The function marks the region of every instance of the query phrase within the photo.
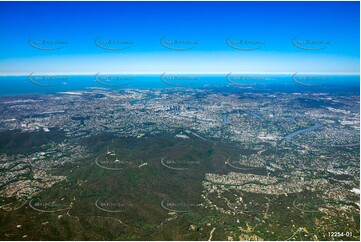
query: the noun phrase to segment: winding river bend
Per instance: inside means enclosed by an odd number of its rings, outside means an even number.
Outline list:
[[[293,137],[306,132],[318,129],[324,126],[324,125],[320,123],[316,123],[315,125],[307,128],[301,129],[291,133],[286,136],[285,135],[285,139],[290,142]],[[353,147],[358,146],[361,144],[358,142],[356,143],[344,144],[324,145],[318,144],[320,145],[315,145],[313,146],[322,147]]]
[[[306,132],[318,129],[319,128],[323,127],[323,124],[319,123],[314,124],[316,125],[307,128],[301,129],[291,133],[286,136],[285,137],[286,140],[290,141],[293,137]]]

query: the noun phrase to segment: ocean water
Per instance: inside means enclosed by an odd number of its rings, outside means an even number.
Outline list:
[[[240,92],[284,92],[288,93],[301,92],[348,93],[354,95],[359,95],[360,91],[360,75],[338,75],[316,76],[271,75],[239,75],[235,74],[227,77],[226,75],[192,75],[170,75],[161,77],[160,75],[121,75],[103,76],[85,75],[81,76],[77,75],[65,76],[30,76],[0,76],[0,96],[6,96],[32,94],[45,94],[62,92],[79,91],[101,88],[111,90],[134,89],[150,89],[173,88],[179,89],[186,88],[217,88],[223,91],[227,91],[227,89],[237,90]]]

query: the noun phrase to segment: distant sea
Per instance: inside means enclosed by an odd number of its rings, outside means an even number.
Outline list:
[[[359,95],[360,91],[360,75],[329,75],[325,76],[305,75],[258,75],[232,74],[227,77],[224,75],[198,75],[194,74],[182,75],[165,74],[161,79],[160,75],[100,75],[96,77],[93,75],[49,76],[45,77],[43,76],[0,76],[0,96],[7,96],[31,94],[52,94],[60,92],[81,91],[95,89],[106,89],[113,90],[134,89],[189,88],[195,88],[218,89],[225,92],[229,89],[236,90],[240,93],[245,92],[279,92],[292,93],[297,92],[301,93],[306,92],[345,93],[352,95]]]

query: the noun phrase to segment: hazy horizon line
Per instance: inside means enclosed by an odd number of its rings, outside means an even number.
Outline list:
[[[82,72],[78,73],[74,72],[67,72],[63,73],[59,72],[37,72],[5,73],[0,72],[0,76],[18,76],[41,75],[47,75],[58,76],[62,75],[62,76],[66,75],[73,76],[83,76],[98,75],[96,74],[103,75],[160,75],[164,74],[183,75],[227,75],[231,73],[234,74],[238,74],[261,75],[292,75],[296,73],[302,74],[325,75],[360,75],[360,72],[300,72],[302,71],[296,72],[243,72],[236,71],[232,72]]]

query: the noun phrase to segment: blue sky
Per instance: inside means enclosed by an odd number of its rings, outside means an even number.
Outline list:
[[[352,73],[359,72],[360,34],[359,17],[359,2],[31,2],[0,2],[0,13],[1,36],[0,41],[0,74],[12,74],[36,72],[69,73],[95,73],[99,72],[130,73],[152,73],[173,72],[187,73],[272,72],[309,72]],[[98,40],[131,41],[129,48],[122,50],[109,50],[98,47],[94,42],[98,36]],[[166,48],[159,42],[163,36],[165,41],[179,40],[198,43],[185,46],[193,49],[179,51]],[[55,50],[44,50],[32,47],[29,42],[37,40],[58,41],[65,43],[57,46],[62,48]],[[241,50],[229,47],[226,42],[227,38],[237,41],[254,41],[261,44],[245,45],[239,44],[238,47],[258,47],[253,50]],[[301,43],[305,41],[315,41],[322,44],[301,44],[302,49],[295,47],[291,40]],[[307,50],[308,46],[317,50]],[[47,45],[38,44],[41,48]],[[119,47],[121,45],[107,45]]]

